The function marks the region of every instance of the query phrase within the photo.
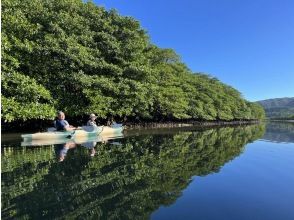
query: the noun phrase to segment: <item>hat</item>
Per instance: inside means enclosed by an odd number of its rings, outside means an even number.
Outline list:
[[[58,111],[57,114],[58,115],[64,114],[64,112],[62,111]]]
[[[96,119],[98,117],[94,115],[96,114],[91,113],[93,114],[90,114],[90,118],[95,118]]]

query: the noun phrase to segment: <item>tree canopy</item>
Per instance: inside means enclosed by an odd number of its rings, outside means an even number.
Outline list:
[[[214,78],[204,74],[194,73],[184,64],[174,50],[166,48],[160,48],[152,44],[147,33],[134,18],[120,15],[114,10],[107,11],[91,2],[85,2],[81,0],[2,0],[2,120],[9,122],[17,120],[38,119],[53,119],[56,110],[62,110],[71,116],[79,116],[95,112],[101,119],[109,116],[120,117],[133,117],[150,120],[175,119],[220,120],[259,119],[264,117],[264,112],[261,106],[245,101],[238,91]]]

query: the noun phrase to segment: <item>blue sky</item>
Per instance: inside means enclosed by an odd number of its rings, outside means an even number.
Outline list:
[[[294,0],[156,0],[104,0],[99,1],[94,0],[94,3],[107,9],[115,8],[121,15],[134,17],[149,34],[151,42],[162,48],[172,48],[180,55],[183,61],[193,72],[204,72],[216,77],[223,82],[232,86],[240,91],[245,99],[252,101],[282,97],[294,97]]]

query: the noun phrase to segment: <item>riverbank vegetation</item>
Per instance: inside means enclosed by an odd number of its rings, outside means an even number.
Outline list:
[[[259,104],[246,101],[237,90],[208,75],[192,72],[181,60],[174,50],[162,48],[152,44],[147,33],[134,18],[119,15],[115,10],[108,11],[92,3],[79,0],[53,0],[49,1],[33,0],[2,0],[2,114],[1,118],[3,122],[11,122],[19,120],[25,121],[33,119],[53,119],[57,110],[63,110],[68,115],[74,117],[94,113],[101,118],[113,117],[122,119],[135,118],[154,121],[191,119],[196,120],[227,120],[260,119],[264,117],[264,110]]]

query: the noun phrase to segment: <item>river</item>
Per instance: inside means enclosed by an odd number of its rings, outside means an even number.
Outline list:
[[[143,130],[127,131],[125,137],[104,142],[90,143],[64,147],[66,145],[21,146],[20,140],[12,135],[2,135],[1,161],[2,219],[166,219],[262,219],[266,220],[275,219],[294,220],[294,123],[269,123],[265,124],[235,127]]]

